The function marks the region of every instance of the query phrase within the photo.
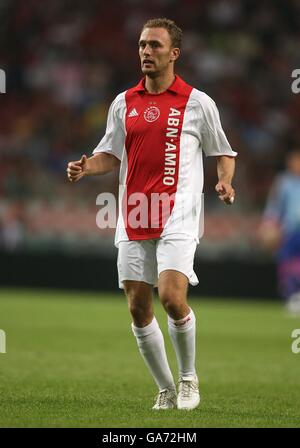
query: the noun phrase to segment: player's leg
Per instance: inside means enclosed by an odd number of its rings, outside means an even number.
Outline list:
[[[179,370],[179,392],[177,406],[181,409],[192,409],[199,405],[200,397],[198,383],[195,367],[196,343],[196,319],[193,310],[188,306],[187,299],[188,283],[196,284],[197,279],[193,271],[193,261],[196,244],[194,241],[179,241],[181,240],[165,241],[161,240],[157,252],[159,267],[159,276],[158,285],[160,300],[168,315],[168,329],[176,354]]]
[[[149,284],[142,281],[124,280],[123,282],[124,288],[128,303],[128,308],[132,318],[132,322],[135,327],[140,328],[144,328],[148,326],[152,322],[154,318],[153,301],[152,294],[153,290],[153,286]]]
[[[279,288],[283,297],[286,299],[286,306],[288,311],[293,314],[298,315],[300,314],[300,232],[296,231],[286,236],[282,243],[281,247],[278,254],[278,274]]]
[[[142,356],[152,375],[159,389],[158,399],[153,409],[169,409],[176,406],[176,394],[174,382],[172,374],[168,364],[165,348],[163,336],[153,312],[153,300],[152,298],[153,286],[157,276],[157,270],[155,254],[155,246],[152,242],[131,241],[129,242],[120,243],[118,260],[119,280],[123,286],[127,297],[129,310],[133,319],[132,330],[136,338],[138,347]]]

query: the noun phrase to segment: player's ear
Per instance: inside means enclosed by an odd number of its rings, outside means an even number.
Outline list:
[[[171,51],[170,62],[173,62],[177,60],[180,54],[180,49],[178,48],[172,48]]]

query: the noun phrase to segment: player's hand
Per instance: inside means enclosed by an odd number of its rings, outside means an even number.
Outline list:
[[[268,250],[272,252],[277,250],[282,240],[282,229],[280,225],[276,220],[268,219],[264,219],[260,225],[257,230],[257,234],[258,240],[263,247]]]
[[[231,184],[221,181],[219,181],[215,188],[219,196],[219,199],[228,205],[232,205],[234,201],[235,195],[235,191],[232,186]]]
[[[72,182],[76,182],[86,174],[87,164],[87,159],[86,155],[83,155],[80,160],[71,162],[68,163],[67,172],[68,177],[71,183]]]

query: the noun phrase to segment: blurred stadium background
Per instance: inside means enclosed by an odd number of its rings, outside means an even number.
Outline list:
[[[73,186],[67,180],[65,172],[67,162],[78,158],[84,153],[90,154],[104,133],[109,104],[117,93],[136,83],[140,77],[137,49],[137,40],[141,24],[151,16],[167,16],[177,21],[184,31],[184,47],[177,71],[186,81],[213,97],[219,107],[224,127],[233,148],[239,152],[235,185],[238,195],[234,207],[225,209],[213,193],[216,176],[214,160],[205,160],[205,236],[198,249],[196,270],[203,280],[203,291],[208,294],[217,274],[221,277],[218,293],[276,297],[275,274],[272,258],[259,244],[257,231],[268,191],[275,174],[281,169],[284,154],[291,145],[300,141],[300,96],[291,93],[291,71],[300,65],[300,5],[298,1],[196,0],[179,1],[173,0],[115,0],[109,1],[54,0],[47,3],[36,0],[0,0],[1,31],[0,67],[5,70],[7,78],[7,94],[1,94],[0,123],[0,218],[1,282],[7,285],[11,283],[46,286],[64,286],[59,274],[63,267],[67,287],[70,282],[69,273],[80,272],[84,265],[88,274],[98,264],[99,283],[75,281],[74,286],[116,288],[115,254],[112,230],[100,230],[96,225],[96,196],[102,191],[117,191],[117,175],[109,175],[85,180]],[[228,285],[228,272],[239,272],[240,286]],[[108,268],[102,279],[99,260]],[[259,278],[253,286],[252,277]]]
[[[298,324],[286,316],[280,303],[249,302],[241,298],[277,299],[278,295],[273,254],[262,247],[258,231],[269,188],[275,176],[282,169],[285,152],[294,144],[300,144],[300,96],[291,92],[292,70],[300,67],[300,4],[298,0],[184,0],[113,0],[109,1],[83,0],[0,0],[0,68],[5,70],[7,78],[6,93],[0,95],[0,156],[0,327],[7,332],[7,354],[1,354],[0,389],[1,401],[0,426],[142,426],[253,426],[299,426],[299,359],[290,350],[291,332]],[[103,191],[117,192],[117,175],[89,178],[72,186],[65,173],[67,162],[91,153],[104,133],[108,106],[116,94],[137,83],[140,77],[137,41],[141,26],[147,18],[161,16],[174,19],[184,30],[183,54],[176,70],[186,81],[209,94],[217,103],[228,139],[238,154],[235,184],[237,198],[233,207],[224,207],[215,195],[216,172],[214,159],[205,159],[205,235],[198,249],[195,268],[201,284],[190,292],[199,296],[193,304],[199,318],[198,347],[204,407],[190,417],[179,415],[153,416],[149,410],[155,389],[139,357],[129,328],[130,320],[120,293],[110,295],[106,291],[117,290],[116,250],[113,245],[114,230],[100,230],[96,225],[96,196]],[[3,289],[8,286],[95,289],[97,293],[20,289]],[[157,312],[166,333],[165,314],[158,306]],[[205,300],[207,295],[219,297],[223,302]],[[118,399],[112,400],[111,390],[118,390]],[[224,301],[224,297],[235,297],[241,301]],[[171,352],[171,366],[175,367],[175,359]]]

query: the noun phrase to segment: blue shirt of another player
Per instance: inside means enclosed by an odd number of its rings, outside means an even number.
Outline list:
[[[285,235],[295,232],[300,231],[300,176],[287,172],[279,176],[278,176],[271,190],[265,212],[265,218],[273,219],[279,222]]]

